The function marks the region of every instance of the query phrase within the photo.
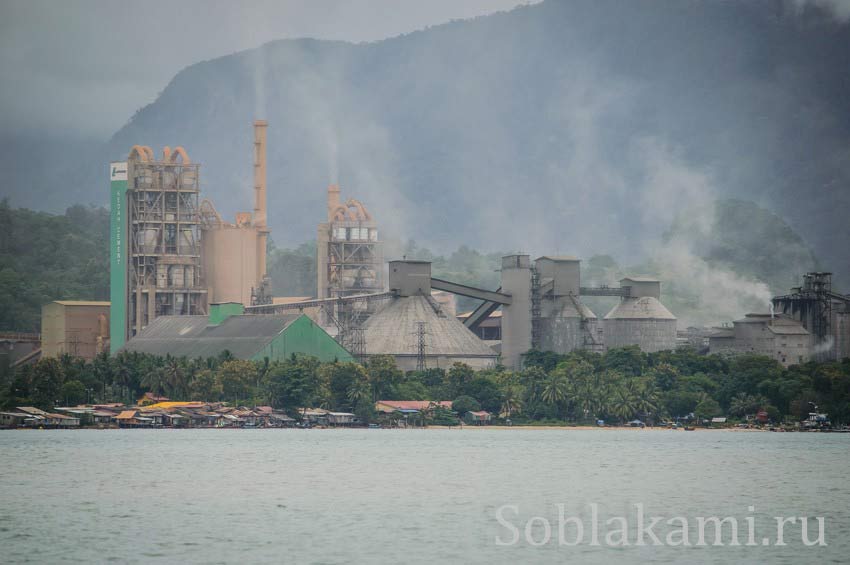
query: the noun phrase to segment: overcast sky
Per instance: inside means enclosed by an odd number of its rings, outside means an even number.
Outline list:
[[[50,128],[55,135],[66,132],[106,138],[123,125],[135,110],[153,101],[177,72],[192,63],[255,47],[271,40],[302,37],[345,40],[355,42],[374,41],[457,19],[468,18],[511,8],[528,2],[517,0],[170,0],[129,1],[125,0],[0,0],[0,134],[33,133]]]

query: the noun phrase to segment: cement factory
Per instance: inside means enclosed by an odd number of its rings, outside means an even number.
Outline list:
[[[101,351],[134,351],[176,355],[194,351],[209,354],[244,351],[247,358],[281,358],[294,353],[364,361],[375,355],[392,355],[401,369],[446,368],[459,361],[479,370],[500,364],[512,369],[522,368],[524,353],[532,349],[563,354],[578,350],[602,352],[613,347],[636,346],[648,353],[689,345],[712,354],[761,353],[787,365],[813,360],[841,359],[850,355],[850,297],[833,290],[829,273],[807,273],[801,286],[773,299],[770,312],[752,313],[726,326],[687,333],[677,328],[677,319],[662,302],[660,280],[638,276],[623,277],[617,286],[582,286],[580,259],[570,256],[540,256],[518,253],[502,257],[499,289],[476,288],[433,277],[430,262],[407,260],[385,261],[378,223],[365,204],[354,198],[342,199],[340,186],[332,183],[326,191],[326,217],[317,220],[317,285],[314,298],[274,296],[266,268],[266,251],[269,234],[267,204],[266,121],[253,122],[253,212],[237,212],[233,221],[224,219],[210,200],[201,198],[200,167],[183,147],[163,148],[160,159],[149,146],[133,145],[126,161],[111,163],[110,302],[58,301],[44,307],[42,355],[72,352],[89,358]],[[619,301],[601,320],[583,303],[584,297],[615,297]],[[476,300],[478,306],[470,312],[456,314],[455,296]]]

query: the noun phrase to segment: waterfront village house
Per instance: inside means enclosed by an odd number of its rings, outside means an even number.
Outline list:
[[[376,401],[375,410],[384,413],[417,411],[418,412],[426,412],[434,407],[439,406],[451,410],[452,401],[431,401],[425,400],[423,401],[383,400]]]
[[[738,354],[751,353],[771,357],[786,367],[808,361],[811,355],[812,343],[812,336],[798,321],[781,314],[767,314],[749,313],[744,318],[733,321],[733,328],[719,328],[709,336],[709,353]]]
[[[342,361],[354,361],[353,357],[326,332],[305,314],[269,315],[244,315],[244,307],[237,303],[211,304],[209,316],[160,316],[129,341],[121,350],[165,356],[196,358],[216,357],[227,350],[234,358],[249,360],[285,360],[293,354],[313,356],[324,362]]]
[[[28,424],[27,420],[31,421],[32,417],[31,415],[21,412],[0,412],[0,428],[15,428],[24,426]]]
[[[96,301],[71,301],[61,300],[52,302],[43,306],[41,319],[42,353],[43,357],[57,357],[66,353],[88,360],[93,360],[97,354],[109,350],[109,318],[110,302]]]
[[[477,425],[486,425],[491,423],[492,416],[489,412],[485,411],[471,411],[466,414],[466,418],[469,423]]]
[[[328,424],[332,426],[352,426],[360,423],[355,414],[343,412],[328,412],[326,416],[328,421]]]

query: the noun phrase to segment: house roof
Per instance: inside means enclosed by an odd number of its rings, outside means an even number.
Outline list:
[[[108,301],[78,301],[62,300],[58,300],[53,302],[65,306],[103,306],[108,307],[111,303]]]
[[[23,406],[16,409],[31,415],[47,415],[47,412],[34,407]]]
[[[235,315],[227,318],[217,325],[210,325],[207,316],[161,316],[157,318],[140,333],[128,341],[122,350],[163,356],[169,354],[176,357],[214,357],[227,349],[235,358],[247,359],[260,351],[291,324],[300,317],[301,313],[283,315]]]
[[[768,325],[768,329],[773,333],[779,335],[809,335],[810,332],[801,325],[796,324],[790,325],[780,325],[772,324]]]
[[[396,400],[380,400],[376,402],[378,404],[401,410],[427,410],[432,404],[448,408],[451,408],[452,402],[450,401],[408,400],[404,401]]]
[[[124,410],[126,411],[122,411],[119,415],[115,416],[115,419],[120,420],[124,420],[131,419],[135,418],[137,410]]]

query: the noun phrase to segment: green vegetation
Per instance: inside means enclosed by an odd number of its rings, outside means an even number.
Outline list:
[[[133,403],[148,391],[177,400],[223,401],[244,405],[270,405],[294,413],[305,405],[355,413],[367,422],[374,417],[375,400],[453,400],[453,410],[460,413],[482,409],[520,423],[591,423],[600,418],[610,423],[624,423],[637,418],[651,423],[692,414],[705,419],[725,414],[736,419],[765,409],[774,421],[805,418],[814,403],[836,423],[850,422],[850,362],[812,363],[785,368],[769,358],[748,355],[732,358],[699,355],[691,350],[643,354],[634,346],[597,354],[579,351],[568,355],[529,351],[525,369],[514,373],[501,367],[477,372],[458,362],[446,371],[440,369],[403,373],[389,356],[374,357],[366,363],[322,363],[311,357],[294,357],[282,362],[256,362],[232,359],[227,353],[217,358],[191,360],[123,353],[111,358],[103,354],[90,363],[68,356],[43,360],[0,378],[0,407],[31,405],[48,408],[56,404],[74,404],[87,401]]]
[[[6,198],[0,201],[0,331],[39,332],[42,305],[57,299],[108,300],[108,247],[109,215],[106,209],[76,205],[67,209],[64,215],[55,215],[23,209],[11,209]]]

